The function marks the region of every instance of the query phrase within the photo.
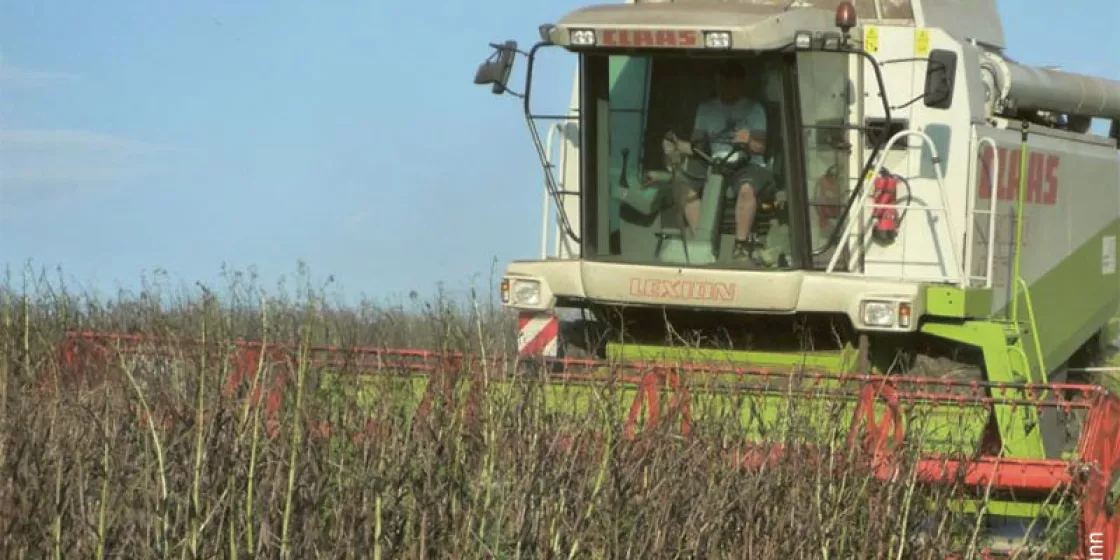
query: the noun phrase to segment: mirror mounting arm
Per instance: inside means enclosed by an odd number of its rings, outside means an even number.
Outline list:
[[[534,125],[534,119],[530,106],[533,74],[536,53],[542,47],[556,45],[547,37],[551,29],[547,26],[542,26],[541,30],[542,40],[537,43],[527,52],[518,49],[515,41],[510,40],[500,44],[489,44],[496,51],[479,66],[473,82],[478,85],[491,85],[491,92],[496,95],[508,93],[522,100],[524,113],[532,139],[545,170],[547,190],[560,212],[559,218],[561,227],[566,235],[577,243],[581,242],[580,236],[575,232],[567,215],[563,210],[564,206],[560,189],[552,175],[549,162],[539,132]],[[528,58],[527,62],[524,94],[509,90],[508,85],[515,57],[519,54]]]
[[[548,163],[540,136],[534,124],[534,117],[531,106],[532,81],[536,54],[542,47],[555,46],[554,42],[542,40],[535,44],[526,55],[527,61],[525,83],[525,93],[522,97],[524,115],[533,141],[541,160],[546,169],[546,185],[556,207],[560,210],[564,207],[559,188],[554,179],[551,172],[548,168]],[[561,210],[558,224],[565,234],[577,244],[582,243],[582,236],[577,233],[568,218],[567,213]]]
[[[532,113],[530,106],[531,98],[532,82],[535,59],[537,52],[543,47],[553,46],[554,44],[550,41],[539,41],[532,47],[528,53],[521,53],[526,56],[527,60],[524,95],[520,96],[523,102],[523,111],[528,118]]]

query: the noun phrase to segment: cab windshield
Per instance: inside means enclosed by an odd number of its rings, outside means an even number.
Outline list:
[[[833,55],[826,64],[815,64],[811,54],[792,65],[781,53],[713,59],[674,55],[636,56],[594,53],[582,55],[583,227],[584,256],[593,260],[635,264],[781,270],[813,266],[812,254],[826,242],[845,202],[849,153],[840,148],[848,108],[846,70]],[[824,192],[804,185],[816,185],[825,174],[838,188]],[[802,131],[791,144],[790,131]]]

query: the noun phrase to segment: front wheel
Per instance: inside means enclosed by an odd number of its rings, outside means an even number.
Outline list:
[[[584,319],[569,321],[561,321],[560,329],[558,357],[562,359],[602,359],[606,357],[607,330],[600,322]]]

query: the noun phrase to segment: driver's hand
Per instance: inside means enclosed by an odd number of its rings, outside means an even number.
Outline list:
[[[671,155],[675,153],[676,143],[669,138],[665,138],[662,142],[663,153],[667,155]]]
[[[663,140],[662,145],[663,150],[666,155],[691,155],[691,146],[688,142],[676,139],[675,137],[670,137]]]
[[[741,144],[748,144],[751,139],[751,135],[749,131],[745,129],[741,129],[736,132],[734,138],[734,142]]]

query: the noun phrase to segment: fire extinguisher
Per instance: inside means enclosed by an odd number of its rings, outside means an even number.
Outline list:
[[[837,165],[830,167],[817,183],[816,201],[817,207],[818,224],[821,229],[826,229],[831,225],[832,221],[840,217],[843,201],[839,186]]]
[[[874,224],[872,234],[874,239],[883,243],[891,243],[897,238],[900,222],[899,212],[897,207],[899,178],[883,169],[880,174],[875,180],[875,188],[873,198],[874,202],[877,206],[872,213]]]

